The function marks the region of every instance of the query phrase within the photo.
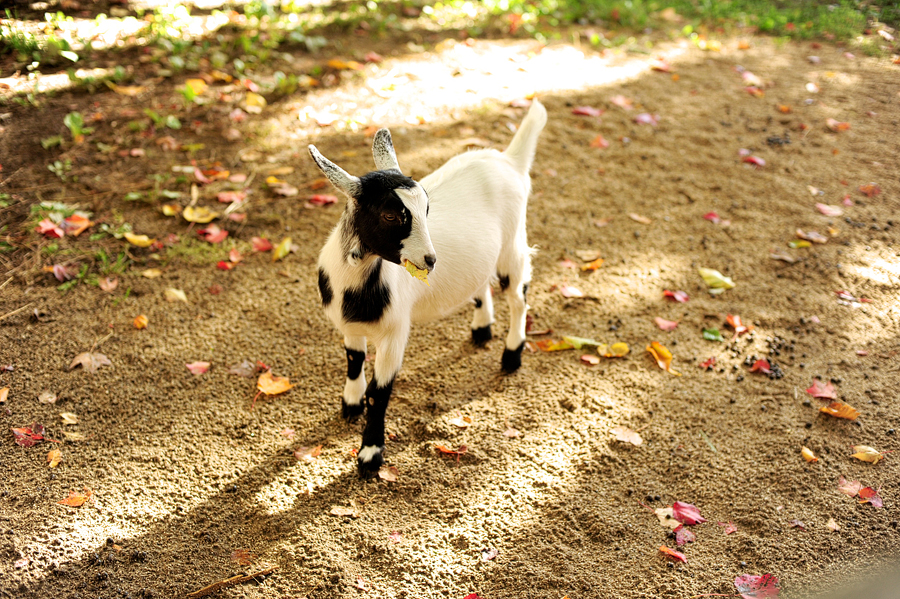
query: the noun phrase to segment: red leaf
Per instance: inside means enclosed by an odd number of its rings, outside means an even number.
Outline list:
[[[653,126],[657,126],[659,122],[659,115],[655,114],[645,113],[640,113],[634,117],[634,121],[638,124],[647,124]]]
[[[207,372],[210,366],[210,362],[197,361],[199,362],[195,362],[186,364],[186,366],[190,371],[193,375],[199,375]]]
[[[759,168],[764,167],[766,163],[764,159],[756,156],[750,155],[751,156],[746,156],[742,158],[742,162],[752,164]]]
[[[735,330],[735,336],[738,336],[744,333],[751,331],[754,327],[751,325],[745,325],[742,321],[740,316],[728,314],[726,318],[727,323]]]
[[[842,475],[838,482],[838,491],[849,496],[854,497],[858,494],[863,487],[859,481],[847,481]]]
[[[688,562],[687,561],[686,557],[683,553],[676,551],[664,546],[660,546],[658,550],[675,560],[684,563]]]
[[[677,546],[681,546],[689,542],[694,542],[696,539],[696,535],[690,530],[685,528],[684,525],[680,525],[679,527],[674,530],[676,542]]]
[[[602,134],[598,134],[590,143],[590,147],[593,148],[604,149],[609,147],[610,143],[604,138]]]
[[[873,197],[881,193],[881,189],[880,186],[874,183],[867,183],[869,184],[860,185],[858,189],[861,193],[868,197]]]
[[[26,427],[22,428],[11,428],[12,434],[13,432],[15,442],[19,445],[25,447],[32,447],[38,442],[32,435],[31,429]]]
[[[672,507],[673,511],[673,517],[680,522],[686,525],[693,525],[706,522],[707,520],[701,516],[699,510],[696,506],[678,501],[674,502]]]
[[[719,224],[721,222],[721,218],[717,213],[713,211],[703,215],[703,218],[712,222],[715,224]]]
[[[247,194],[241,191],[225,191],[217,193],[217,201],[224,203],[228,203],[239,202],[245,199]]]
[[[777,586],[779,580],[772,574],[766,574],[759,576],[745,574],[735,578],[734,583],[741,596],[745,599],[777,599],[779,594],[779,590]]]
[[[837,399],[837,394],[833,384],[829,382],[823,385],[819,379],[814,379],[810,388],[806,389],[806,392],[816,398],[825,399],[830,399],[834,400]]]
[[[476,593],[472,593],[462,598],[465,599],[483,599]]]
[[[270,240],[266,238],[253,237],[251,241],[254,252],[266,252],[271,250],[273,246]]]
[[[236,265],[236,263],[223,260],[218,262],[216,266],[220,270],[227,271],[233,269]]]
[[[195,167],[194,171],[194,175],[198,182],[202,184],[207,184],[211,182],[211,179],[207,178],[199,168]]]
[[[878,494],[876,490],[870,487],[866,487],[859,490],[859,503],[869,503],[876,508],[883,508],[883,500]]]
[[[750,372],[761,372],[765,374],[771,374],[771,366],[767,359],[760,359],[755,362],[751,367]]]
[[[39,233],[51,238],[60,238],[64,236],[64,231],[48,218],[46,218],[39,222],[35,230]]]
[[[243,260],[243,256],[237,248],[232,248],[229,253],[229,260],[233,263],[237,264]]]
[[[717,524],[724,527],[726,531],[724,531],[726,535],[731,534],[737,531],[737,527],[731,522],[726,523],[722,522],[718,522]]]
[[[213,224],[203,229],[198,229],[198,234],[210,243],[219,243],[228,237],[228,231],[220,229],[217,225]]]
[[[663,291],[663,296],[677,302],[682,303],[689,301],[689,297],[687,293],[683,291],[671,291],[667,289]]]
[[[465,445],[461,445],[457,450],[453,450],[441,445],[436,445],[435,448],[441,453],[459,456],[467,452],[467,448]]]
[[[308,203],[314,206],[323,206],[333,204],[337,202],[338,198],[334,195],[322,194],[315,194],[308,199]]]
[[[676,321],[670,321],[659,317],[655,317],[654,321],[659,328],[664,331],[672,331],[680,324]]]
[[[601,116],[604,111],[603,110],[588,106],[579,106],[572,109],[572,114],[576,115],[597,117]]]
[[[702,369],[708,370],[712,369],[715,365],[716,361],[716,357],[711,357],[699,365]]]

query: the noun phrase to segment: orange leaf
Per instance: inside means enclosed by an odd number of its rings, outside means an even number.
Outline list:
[[[671,363],[673,359],[672,353],[659,342],[653,341],[646,349],[653,356],[660,368],[680,377],[681,374],[671,369]]]
[[[683,553],[676,551],[664,546],[660,546],[659,549],[661,552],[675,560],[685,563],[687,562],[686,556]]]
[[[1,389],[0,390],[0,404],[5,403],[8,397],[8,396],[10,389],[9,387],[5,387]]]
[[[598,269],[603,263],[605,259],[597,258],[589,263],[581,266],[581,271],[594,271]]]
[[[810,449],[804,446],[801,450],[801,455],[807,462],[814,463],[818,461],[818,459]]]
[[[75,507],[79,507],[92,498],[92,491],[85,487],[83,495],[74,491],[70,491],[69,496],[66,498],[57,502],[59,504]]]
[[[142,314],[134,318],[133,325],[136,329],[145,329],[148,324],[148,317]]]
[[[543,351],[548,352],[572,349],[573,345],[564,340],[557,341],[550,339],[547,339],[535,342],[536,346]]]
[[[267,395],[276,395],[287,391],[293,387],[288,377],[276,377],[272,375],[271,371],[266,371],[260,375],[257,384],[259,391]]]
[[[618,426],[611,429],[611,431],[617,440],[622,442],[629,443],[636,446],[640,446],[643,442],[641,436],[635,431],[623,426]]]
[[[847,404],[841,402],[835,401],[826,406],[819,408],[821,412],[828,414],[834,417],[847,419],[850,420],[854,420],[859,416],[859,412],[854,408]]]
[[[440,452],[446,454],[459,456],[467,452],[467,448],[465,445],[461,445],[457,450],[453,450],[441,445],[436,445],[435,448]]]
[[[54,468],[60,463],[61,459],[61,451],[58,449],[52,449],[47,456],[48,463],[50,468]]]

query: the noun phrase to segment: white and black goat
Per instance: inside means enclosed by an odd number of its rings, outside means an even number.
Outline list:
[[[480,344],[490,340],[493,309],[490,285],[496,275],[510,307],[510,325],[502,358],[503,371],[512,372],[519,368],[525,339],[527,287],[531,277],[530,254],[526,236],[526,206],[531,187],[529,174],[539,135],[548,119],[545,108],[535,100],[506,151],[486,150],[471,151],[458,156],[418,182],[402,174],[388,129],[378,130],[372,147],[377,170],[355,178],[323,156],[312,144],[308,148],[313,159],[334,186],[348,197],[346,209],[322,250],[318,261],[318,283],[325,312],[343,334],[348,366],[342,405],[343,417],[353,418],[369,410],[357,461],[361,477],[376,472],[383,463],[385,414],[395,378],[400,369],[412,323],[445,317],[474,299],[475,311],[471,327],[473,341]],[[368,338],[376,347],[374,377],[367,387],[363,368]],[[411,276],[402,265],[407,261],[429,272],[429,285]]]

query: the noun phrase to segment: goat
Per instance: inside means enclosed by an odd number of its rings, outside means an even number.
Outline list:
[[[318,263],[318,285],[325,313],[343,334],[348,366],[342,401],[342,415],[350,421],[367,410],[367,419],[357,457],[360,477],[372,476],[384,462],[384,420],[393,384],[402,362],[412,324],[447,316],[474,299],[475,311],[471,326],[472,341],[482,345],[492,338],[493,307],[490,285],[496,273],[510,307],[510,324],[501,364],[508,374],[520,368],[526,328],[526,294],[531,275],[530,254],[526,236],[526,203],[532,187],[529,175],[539,135],[547,120],[546,110],[536,99],[506,151],[480,150],[460,154],[418,182],[402,174],[388,129],[379,129],[373,140],[373,155],[377,170],[356,178],[323,156],[312,144],[308,146],[311,157],[334,186],[348,198],[346,208],[321,251]],[[368,338],[376,347],[374,377],[367,387],[363,370]],[[411,276],[402,265],[408,261],[431,275],[427,285]]]

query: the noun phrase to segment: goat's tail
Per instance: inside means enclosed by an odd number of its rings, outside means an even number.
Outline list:
[[[547,121],[547,111],[539,101],[534,99],[526,116],[504,154],[509,157],[519,172],[525,174],[529,173],[532,164],[536,149],[538,138]]]

